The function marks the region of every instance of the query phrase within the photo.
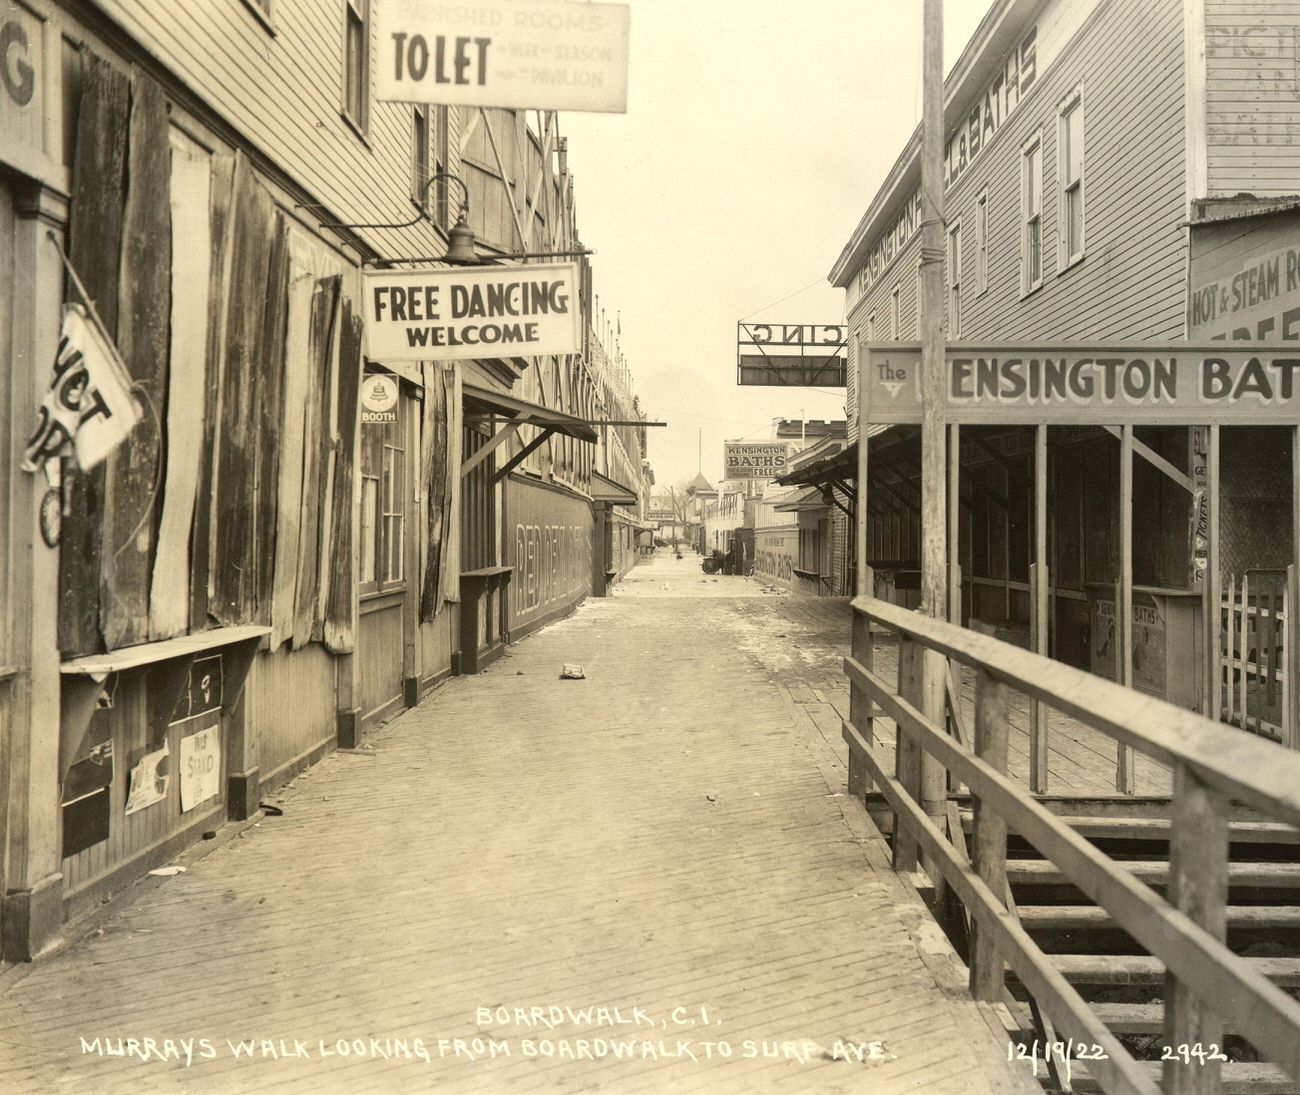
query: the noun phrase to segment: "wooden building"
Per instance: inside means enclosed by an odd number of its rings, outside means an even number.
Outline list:
[[[882,364],[885,349],[918,340],[922,322],[944,322],[951,360],[963,344],[1049,354],[1052,346],[1170,345],[1240,336],[1272,343],[1300,337],[1296,274],[1295,147],[1295,40],[1300,3],[1203,0],[996,0],[946,80],[944,316],[918,316],[920,256],[920,131],[908,142],[835,264],[830,280],[845,290],[850,349],[848,408],[853,446],[837,465],[811,469],[805,481],[824,485],[856,475],[859,407],[870,404],[868,550],[877,588],[904,604],[919,572],[920,437],[917,425],[879,425],[878,406],[907,387]],[[1251,392],[1221,414],[1205,406],[1178,416],[1109,412],[1081,398],[1078,415],[1036,413],[1048,400],[1022,386],[1008,395],[1005,413],[949,429],[950,601],[960,621],[1296,745],[1296,723],[1297,403],[1289,373],[1267,392]]]
[[[585,353],[562,356],[405,364],[369,360],[359,300],[365,268],[442,255],[462,200],[485,261],[533,252],[580,252],[572,183],[555,114],[378,103],[370,91],[375,52],[369,0],[208,0],[178,13],[172,0],[13,0],[0,15],[0,339],[12,364],[0,388],[0,454],[8,493],[0,533],[0,933],[5,958],[29,959],[54,937],[63,921],[224,821],[253,814],[261,797],[338,744],[349,745],[453,672],[477,670],[505,641],[571,609],[603,581],[607,562],[594,546],[613,491],[598,480],[615,466],[623,489],[639,497],[645,437],[632,428],[623,462],[599,461],[595,420],[636,418],[638,410],[614,399],[595,362],[591,268],[580,264]],[[68,453],[21,468],[54,373],[65,303],[86,304],[125,364],[143,419],[104,463],[84,473]],[[526,423],[479,458],[505,415]],[[383,412],[361,411],[371,386],[388,396]]]

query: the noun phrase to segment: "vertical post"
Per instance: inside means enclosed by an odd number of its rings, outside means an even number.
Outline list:
[[[1229,880],[1229,803],[1226,796],[1203,783],[1189,768],[1180,764],[1175,768],[1173,814],[1170,836],[1169,902],[1220,942],[1226,939],[1226,909]],[[1205,1001],[1199,1000],[1175,977],[1167,974],[1165,998],[1165,1045],[1176,1046],[1186,1044],[1223,1045],[1224,1023]],[[1218,1060],[1188,1066],[1174,1059],[1164,1065],[1163,1088],[1167,1095],[1188,1095],[1219,1092],[1221,1084]]]
[[[1230,572],[1226,593],[1226,650],[1224,659],[1225,677],[1225,701],[1220,713],[1225,721],[1232,723],[1235,718],[1235,705],[1234,686],[1236,679],[1236,669],[1234,653],[1235,646],[1236,590],[1235,574]]]
[[[1287,660],[1286,673],[1287,695],[1291,698],[1285,730],[1285,742],[1292,749],[1300,748],[1300,577],[1300,512],[1300,426],[1291,426],[1291,563],[1286,569],[1287,606],[1286,611],[1286,629],[1282,637],[1282,647]]]
[[[1207,461],[1208,488],[1207,493],[1208,532],[1205,601],[1206,650],[1208,690],[1207,694],[1208,706],[1204,715],[1217,722],[1222,718],[1222,671],[1221,605],[1222,595],[1220,565],[1220,426],[1216,424],[1209,426]]]
[[[896,744],[895,775],[907,795],[917,802],[921,800],[921,748],[915,738],[901,722],[896,724]],[[907,637],[900,634],[898,644],[898,695],[918,707],[923,689],[923,648]],[[895,813],[893,821],[893,866],[900,871],[914,871],[918,862],[917,840],[907,831],[902,815]]]
[[[1000,772],[1006,774],[1008,755],[1009,688],[981,667],[977,672],[974,733],[976,755]],[[1006,864],[1007,827],[1005,820],[976,794],[974,801],[973,859],[976,872],[999,900],[1003,900],[1007,887]],[[971,955],[970,987],[975,999],[1000,1003],[1004,984],[1004,964],[990,936],[976,925]]]
[[[1119,596],[1116,608],[1117,667],[1120,683],[1127,687],[1132,687],[1132,629],[1133,607],[1132,589],[1133,503],[1133,425],[1123,425],[1121,429],[1120,474],[1120,568]],[[1131,747],[1117,742],[1116,787],[1122,793],[1132,795],[1135,788],[1133,751]]]
[[[923,415],[922,429],[921,610],[938,621],[946,618],[947,510],[944,297],[945,198],[943,172],[944,137],[943,24],[942,0],[923,0],[923,103],[921,173],[921,282],[922,401]],[[916,657],[921,672],[919,708],[933,725],[944,724],[944,687],[946,662],[940,653],[926,649]],[[946,820],[947,782],[945,768],[926,750],[921,755],[920,803],[927,815],[942,830]],[[928,872],[938,891],[942,879],[938,870]]]
[[[948,621],[960,626],[962,605],[961,570],[959,549],[960,545],[960,425],[955,423],[948,426],[948,476],[947,493],[948,515],[947,526],[948,548]],[[959,672],[955,679],[960,680]]]
[[[1241,586],[1239,635],[1237,657],[1237,678],[1240,719],[1239,725],[1245,730],[1249,730],[1248,709],[1248,672],[1250,641],[1250,590],[1248,573],[1244,571]]]
[[[1034,563],[1031,567],[1031,613],[1033,650],[1046,656],[1048,648],[1048,591],[1049,579],[1047,558],[1047,424],[1038,424],[1035,429],[1034,492]],[[1030,790],[1035,793],[1046,793],[1048,785],[1048,711],[1038,699],[1031,697],[1029,703],[1030,727]]]
[[[867,669],[873,668],[873,657],[870,619],[857,607],[853,609],[851,651],[854,660]],[[874,731],[870,697],[865,694],[855,682],[851,682],[849,722],[858,730],[869,745],[874,744]],[[862,801],[871,788],[870,780],[862,757],[851,746],[848,761],[848,791],[851,797]],[[859,566],[859,581],[862,577],[862,568]]]

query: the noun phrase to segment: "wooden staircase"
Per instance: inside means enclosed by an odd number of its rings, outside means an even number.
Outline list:
[[[1012,834],[1007,841],[1007,875],[1019,920],[1060,973],[1081,993],[1104,1023],[1158,1079],[1164,1042],[1165,965],[1147,954],[1104,910],[1093,904],[1027,844]],[[1300,996],[1300,831],[1286,825],[1243,818],[1230,822],[1229,903],[1227,909],[1227,944],[1277,986]],[[1063,820],[1152,888],[1163,893],[1168,879],[1169,804],[1150,800],[1117,800],[1112,808],[1125,814],[1063,815]],[[1222,1091],[1268,1095],[1300,1092],[1300,1086],[1272,1064],[1256,1062],[1248,1045],[1235,1035],[1233,1015],[1227,1014],[1226,1062],[1222,1066]],[[1044,1035],[1034,1022],[1023,986],[1009,973],[1007,981],[1011,1014],[1019,1029],[1011,1036],[1029,1045]],[[1068,1084],[1075,1091],[1099,1091],[1084,1062],[1074,1062]],[[1062,1077],[1042,1067],[1039,1074],[1048,1090],[1060,1089]],[[959,814],[967,840],[973,830],[973,812],[964,807]],[[1065,800],[1051,805],[1067,812],[1072,806]]]

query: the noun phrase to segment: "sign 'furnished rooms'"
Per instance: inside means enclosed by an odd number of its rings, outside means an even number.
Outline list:
[[[486,268],[369,273],[365,274],[365,301],[369,357],[378,361],[448,360],[581,353],[581,320],[576,263]]]
[[[1216,344],[1008,345],[953,343],[946,348],[945,413],[950,422],[968,424],[1036,422],[1119,424],[1160,422],[1201,423],[1294,423],[1300,416],[1300,347],[1225,342]],[[922,419],[919,344],[871,346],[862,365],[870,423],[919,423]]]

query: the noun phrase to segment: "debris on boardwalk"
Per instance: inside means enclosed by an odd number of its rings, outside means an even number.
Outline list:
[[[560,679],[567,680],[578,680],[585,679],[585,674],[583,666],[576,664],[570,664],[566,663],[562,668],[560,675]]]

